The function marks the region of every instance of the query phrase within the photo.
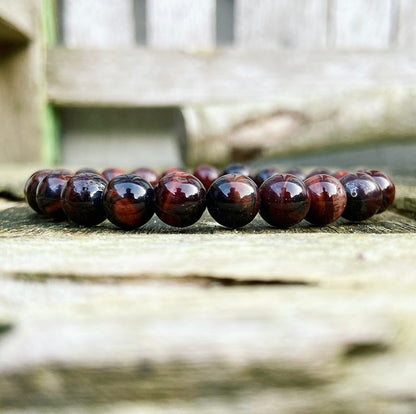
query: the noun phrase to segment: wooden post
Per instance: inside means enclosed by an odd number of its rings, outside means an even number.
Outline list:
[[[41,12],[40,2],[36,0],[3,0],[0,5],[0,42],[1,46],[0,65],[0,94],[1,98],[0,111],[0,162],[21,162],[40,161],[42,157],[42,113],[46,100],[46,86],[44,76],[44,46],[42,37]]]

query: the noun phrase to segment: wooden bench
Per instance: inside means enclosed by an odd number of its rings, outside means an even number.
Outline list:
[[[147,22],[143,20],[144,1],[99,1],[103,8],[96,12],[94,0],[66,1],[67,13],[66,45],[51,45],[44,60],[42,36],[37,32],[41,9],[17,11],[19,1],[5,0],[0,5],[0,35],[3,54],[0,59],[0,89],[9,104],[0,103],[0,158],[13,163],[0,165],[0,402],[2,413],[142,412],[146,413],[412,413],[416,411],[415,246],[416,196],[411,146],[405,143],[401,152],[386,157],[398,187],[394,208],[359,225],[343,221],[321,228],[302,223],[286,231],[273,229],[259,218],[245,228],[229,231],[215,224],[207,213],[196,226],[184,229],[169,228],[155,218],[144,227],[132,232],[121,231],[107,222],[90,230],[37,217],[21,200],[24,182],[31,172],[62,155],[58,137],[62,134],[76,142],[98,131],[86,121],[89,116],[99,121],[111,117],[104,126],[120,133],[122,120],[133,128],[136,115],[143,122],[156,106],[168,141],[175,114],[183,116],[188,164],[197,163],[210,144],[225,142],[223,163],[236,151],[255,151],[252,142],[243,139],[251,132],[278,131],[283,138],[294,128],[290,140],[277,141],[287,155],[297,148],[325,148],[370,140],[383,131],[393,144],[399,136],[412,140],[415,75],[413,54],[415,3],[411,1],[234,1],[222,1],[148,0]],[[330,155],[311,154],[278,160],[283,167],[291,164],[341,166],[341,162],[368,159],[364,150],[354,149]],[[102,27],[116,20],[118,29],[101,44],[94,43],[95,30],[90,30],[91,15]],[[78,34],[68,31],[77,7],[83,9],[85,29]],[[198,14],[209,22],[192,39],[191,51],[183,51]],[[338,129],[323,120],[330,111],[339,113]],[[161,23],[179,28],[174,37],[159,32]],[[305,117],[311,122],[308,134],[295,126]],[[187,13],[173,13],[174,4],[191,5]],[[323,24],[308,25],[310,14]],[[144,132],[157,131],[149,120]],[[370,131],[352,140],[355,131]],[[368,110],[368,102],[377,103],[375,111]],[[276,151],[256,153],[276,157]],[[314,139],[326,130],[326,139]],[[374,13],[378,19],[361,18]],[[224,29],[232,21],[233,31]],[[381,157],[370,162],[383,164]]]

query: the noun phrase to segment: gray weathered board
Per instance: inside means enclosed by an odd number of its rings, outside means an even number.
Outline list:
[[[414,413],[416,409],[416,330],[414,322],[416,315],[416,221],[416,198],[414,179],[400,179],[395,208],[358,225],[343,220],[321,229],[304,223],[286,231],[273,229],[259,218],[244,228],[232,231],[221,228],[206,214],[198,225],[183,229],[170,228],[155,218],[143,228],[130,232],[120,231],[108,222],[89,229],[39,218],[21,201],[0,200],[0,407],[4,413],[195,413]],[[21,183],[28,171],[8,168],[1,175],[2,195],[21,196]]]

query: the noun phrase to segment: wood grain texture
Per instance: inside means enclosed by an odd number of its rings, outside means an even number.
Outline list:
[[[180,412],[231,412],[304,413],[341,412],[345,413],[396,412],[399,406],[409,412],[414,408],[415,330],[412,321],[416,315],[414,300],[415,286],[395,282],[387,291],[384,287],[327,288],[262,286],[228,287],[148,282],[121,284],[78,284],[66,281],[43,282],[2,279],[1,312],[12,324],[12,328],[2,335],[1,349],[0,394],[3,409],[37,409],[43,412],[86,412],[104,411],[107,404],[116,412],[129,413],[142,406],[143,412],[157,412],[164,407],[176,408]]]
[[[0,44],[18,44],[27,43],[31,38],[35,32],[33,18],[32,14],[36,11],[31,0],[22,0],[18,1],[12,0],[4,0],[0,2]]]
[[[390,45],[391,35],[392,0],[352,0],[348,1],[338,0],[334,0],[331,9],[331,16],[330,21],[333,26],[330,31],[334,37],[330,40],[330,44],[333,44],[335,48],[352,50],[388,49]]]
[[[102,279],[180,278],[198,277],[210,279],[246,281],[255,280],[269,282],[316,284],[321,283],[331,284],[332,280],[348,283],[360,281],[383,283],[394,276],[398,261],[408,278],[413,279],[416,258],[413,253],[416,226],[413,220],[391,213],[376,216],[360,226],[344,221],[322,228],[312,227],[305,222],[286,231],[281,231],[271,228],[259,217],[251,224],[237,231],[226,230],[214,222],[207,213],[195,226],[180,230],[164,225],[155,217],[146,226],[133,232],[123,232],[107,222],[95,228],[87,229],[72,226],[67,223],[53,223],[33,215],[28,208],[17,209],[6,210],[0,214],[0,232],[8,238],[0,238],[0,272],[6,274],[42,276],[52,272],[57,277],[83,279],[95,278]]]
[[[249,0],[236,0],[235,7],[235,31],[236,45],[244,48],[267,49],[322,49],[326,47],[327,41],[327,0],[262,0],[254,2]]]
[[[132,0],[108,0],[104,1],[96,0],[64,0],[63,5],[63,30],[64,44],[69,47],[78,48],[91,48],[104,49],[120,47],[132,47],[135,43],[135,28],[133,2]]]
[[[404,49],[409,49],[414,50],[416,47],[416,27],[415,23],[416,19],[416,2],[409,0],[400,0],[399,14],[398,25],[398,47]]]
[[[416,82],[416,70],[415,55],[407,53],[360,53],[312,52],[299,54],[290,52],[274,52],[264,53],[252,51],[232,50],[219,51],[209,54],[189,54],[172,51],[154,51],[143,49],[124,51],[88,51],[57,48],[49,51],[47,68],[48,90],[50,101],[58,105],[81,106],[119,106],[123,107],[184,105],[190,103],[202,103],[256,101],[272,101],[278,99],[296,99],[317,97],[321,94],[330,92],[335,95],[339,92],[366,89],[413,86]]]
[[[189,0],[149,0],[147,4],[147,33],[148,45],[153,48],[191,50],[211,49],[215,44],[215,0],[201,0],[197,1]]]

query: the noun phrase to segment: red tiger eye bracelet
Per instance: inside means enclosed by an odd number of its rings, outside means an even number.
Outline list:
[[[377,170],[362,170],[356,173],[338,171],[330,175],[326,169],[316,169],[303,180],[304,173],[297,169],[291,170],[295,174],[279,174],[274,167],[262,169],[254,176],[259,186],[248,176],[250,169],[241,164],[233,164],[225,168],[222,175],[213,166],[201,165],[191,174],[179,168],[168,169],[160,177],[154,170],[147,168],[138,168],[131,174],[125,174],[123,169],[116,168],[106,169],[101,173],[85,168],[74,173],[67,170],[39,170],[32,174],[26,182],[24,191],[28,205],[35,211],[57,220],[65,217],[76,224],[88,226],[99,224],[107,218],[113,224],[123,229],[135,229],[147,223],[155,212],[165,224],[175,227],[187,227],[197,222],[207,207],[210,216],[223,227],[236,228],[244,226],[253,220],[258,212],[267,223],[277,228],[288,228],[305,219],[314,225],[323,226],[331,223],[342,217],[351,221],[361,221],[383,211],[394,202],[395,187],[389,175]],[[240,171],[231,174],[227,171]],[[106,180],[105,176],[114,178]]]

